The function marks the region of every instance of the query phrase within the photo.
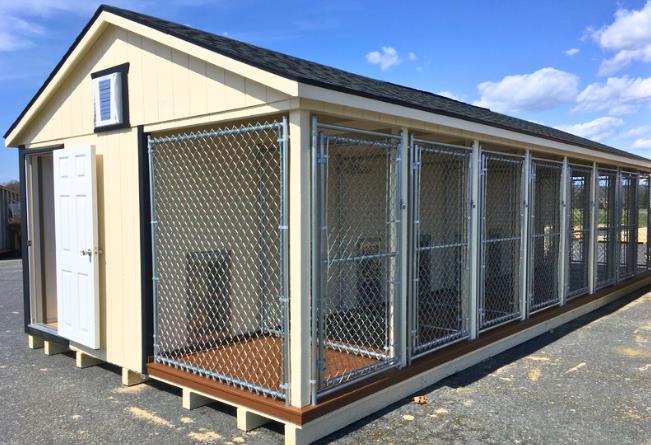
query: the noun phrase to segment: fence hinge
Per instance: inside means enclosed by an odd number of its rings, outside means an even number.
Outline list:
[[[329,156],[327,155],[318,155],[317,158],[317,162],[320,163],[327,163],[328,161]]]

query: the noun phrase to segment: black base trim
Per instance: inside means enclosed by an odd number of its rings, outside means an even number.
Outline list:
[[[25,332],[30,335],[41,338],[43,340],[67,346],[69,346],[69,340],[55,334],[37,328],[32,326],[25,326]]]

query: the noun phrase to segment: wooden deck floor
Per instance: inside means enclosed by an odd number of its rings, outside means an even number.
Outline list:
[[[245,340],[216,348],[205,350],[176,358],[179,361],[226,376],[230,376],[249,383],[276,390],[280,389],[282,382],[282,339],[278,337],[267,336]],[[375,359],[330,349],[326,349],[326,355],[327,373],[324,377],[328,379],[339,376],[347,372],[365,367],[378,361]]]

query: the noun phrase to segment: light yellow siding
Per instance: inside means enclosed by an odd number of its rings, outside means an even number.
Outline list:
[[[259,105],[288,99],[287,95],[247,78],[126,30],[110,26],[102,34],[100,38],[78,63],[75,70],[17,139],[22,143],[39,143],[92,134],[93,126],[92,84],[90,73],[127,62],[130,64],[128,76],[130,119],[132,126],[170,121]]]
[[[125,29],[109,26],[81,59],[75,62],[75,68],[25,128],[17,136],[17,142],[32,147],[61,143],[68,147],[90,144],[96,146],[97,160],[99,245],[105,253],[100,259],[101,350],[91,350],[75,343],[71,346],[108,362],[141,372],[141,295],[137,137],[136,126],[169,123],[198,119],[226,111],[240,110],[266,104],[270,101],[286,101],[288,96],[261,84]],[[94,134],[92,84],[90,73],[129,62],[128,80],[130,121],[132,128],[98,134]]]

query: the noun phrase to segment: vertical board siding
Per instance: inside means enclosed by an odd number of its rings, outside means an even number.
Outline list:
[[[142,371],[140,315],[140,249],[137,144],[137,134],[135,130],[112,133],[99,136],[93,135],[85,137],[66,139],[66,146],[73,147],[85,144],[96,145],[97,162],[98,236],[98,245],[104,252],[99,260],[100,322],[101,350],[94,350],[74,345],[103,360],[137,371]]]
[[[96,146],[99,246],[105,252],[100,258],[100,308],[101,350],[92,350],[76,346],[101,359],[137,371],[142,371],[141,340],[141,298],[137,131],[135,126],[187,118],[260,104],[271,99],[277,101],[287,99],[282,93],[129,31],[110,26],[102,34],[96,43],[79,61],[63,85],[19,137],[28,145],[57,141],[69,148],[89,143]],[[129,101],[131,129],[99,134],[94,134],[93,97],[90,73],[129,62]]]

